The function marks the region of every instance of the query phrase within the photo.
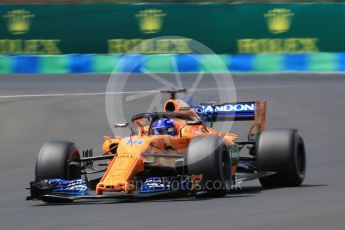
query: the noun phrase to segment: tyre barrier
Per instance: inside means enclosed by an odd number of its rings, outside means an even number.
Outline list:
[[[79,74],[84,73],[103,74],[115,72],[121,73],[125,72],[142,73],[146,72],[159,73],[170,73],[174,72],[189,73],[194,73],[202,71],[207,72],[218,73],[230,71],[235,72],[271,73],[292,72],[310,72],[314,73],[331,72],[345,72],[345,53],[313,53],[311,54],[265,54],[213,55],[183,54],[155,54],[151,55],[131,54],[120,55],[86,54],[48,55],[0,55],[0,74]]]

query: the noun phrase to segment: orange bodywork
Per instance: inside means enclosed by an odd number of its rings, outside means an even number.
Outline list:
[[[222,138],[225,144],[229,146],[234,145],[238,135],[231,133],[219,132],[206,126],[204,122],[198,125],[187,125],[186,120],[180,119],[173,119],[178,132],[176,136],[164,135],[154,135],[150,134],[148,126],[138,121],[133,121],[138,127],[137,133],[129,137],[121,138],[117,136],[113,138],[106,136],[103,145],[103,152],[107,154],[112,153],[117,155],[108,164],[107,169],[96,188],[96,194],[101,194],[104,192],[120,192],[129,193],[134,190],[133,179],[136,175],[143,172],[147,163],[152,167],[158,167],[175,168],[176,160],[173,155],[186,154],[190,140],[197,137],[206,136],[218,136]],[[181,113],[187,115],[195,120],[200,120],[200,118],[184,101],[176,99],[170,99],[164,106],[164,111],[168,113]],[[259,120],[255,120],[251,131],[255,127],[260,131],[263,127],[259,126],[264,124],[264,113],[260,110],[266,105],[263,101],[259,106],[263,107],[256,113],[260,114]],[[232,165],[232,176],[236,173],[237,164]],[[117,145],[116,153],[108,150]],[[171,156],[169,157],[164,157],[164,154]]]

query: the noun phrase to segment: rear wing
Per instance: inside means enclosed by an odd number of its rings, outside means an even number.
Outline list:
[[[249,128],[249,133],[250,135],[255,127],[258,133],[261,133],[265,127],[266,123],[266,101],[253,101],[251,102],[247,102],[225,103],[221,104],[203,103],[196,107],[195,111],[203,121],[207,122],[211,122],[211,123],[219,121],[253,121],[253,125]]]

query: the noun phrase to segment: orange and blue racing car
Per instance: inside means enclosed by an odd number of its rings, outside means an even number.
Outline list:
[[[271,187],[298,186],[303,182],[305,176],[306,158],[304,142],[296,129],[265,129],[266,111],[266,102],[262,101],[213,104],[208,103],[192,106],[184,99],[176,99],[176,93],[184,93],[185,89],[173,90],[163,91],[171,96],[164,105],[163,112],[144,113],[133,116],[131,120],[132,124],[126,123],[114,124],[117,129],[129,128],[131,134],[127,137],[104,137],[103,150],[101,154],[94,156],[92,149],[79,152],[75,144],[67,141],[49,141],[42,146],[37,157],[35,171],[35,180],[30,183],[30,195],[27,200],[41,200],[47,202],[71,202],[76,200],[120,198],[139,198],[174,193],[197,197],[202,196],[220,197],[225,195],[245,181],[258,179],[264,188]],[[239,141],[236,134],[228,132],[219,132],[213,128],[214,122],[239,121],[252,121],[248,131],[248,139],[244,141]],[[135,129],[131,128],[134,124]]]

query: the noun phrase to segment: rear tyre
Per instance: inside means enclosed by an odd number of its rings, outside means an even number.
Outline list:
[[[35,180],[38,181],[45,179],[64,179],[68,180],[81,178],[80,161],[80,157],[79,152],[74,143],[66,141],[49,141],[44,144],[41,148],[38,154],[36,162],[35,173]]]
[[[189,145],[188,150],[186,157],[186,164],[187,170],[189,175],[197,175],[202,174],[202,185],[204,186],[203,190],[207,191],[207,195],[214,197],[221,197],[226,195],[231,186],[231,159],[228,150],[226,146],[222,141],[220,137],[212,136],[205,137],[201,137],[192,139]]]
[[[260,183],[264,188],[285,187],[292,187],[301,185],[305,177],[306,169],[306,159],[305,148],[303,140],[296,130],[292,129],[278,129],[274,130],[267,130],[262,132],[259,137],[257,145],[257,163],[259,171],[265,171],[276,172],[276,174],[266,177],[260,178]]]

